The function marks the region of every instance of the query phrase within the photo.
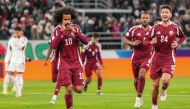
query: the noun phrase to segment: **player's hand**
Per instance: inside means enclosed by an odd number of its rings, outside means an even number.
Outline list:
[[[68,25],[67,24],[66,29],[72,31],[74,33],[76,33],[76,31],[74,27],[70,25]]]
[[[105,67],[105,65],[103,63],[102,66],[103,70]]]
[[[62,32],[66,29],[65,24],[62,24],[61,26],[61,30]]]
[[[155,36],[151,41],[150,43],[152,44],[156,44],[157,42],[157,40]]]
[[[47,66],[48,65],[46,60],[44,63],[44,66]]]
[[[142,43],[141,42],[140,40],[135,40],[132,45],[135,46],[137,46]]]
[[[171,48],[177,48],[178,47],[178,43],[175,41],[173,41],[172,45],[171,43]]]

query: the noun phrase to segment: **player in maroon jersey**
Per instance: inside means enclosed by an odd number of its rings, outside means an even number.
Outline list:
[[[100,66],[99,63],[100,63],[103,69],[105,66],[103,64],[101,56],[101,45],[102,44],[98,43],[99,39],[99,35],[95,33],[96,34],[92,35],[91,40],[88,44],[89,45],[83,45],[82,51],[81,56],[82,54],[82,61],[85,67],[85,73],[87,78],[85,82],[84,91],[87,91],[87,87],[90,82],[91,82],[92,78],[92,72],[93,70],[96,74],[98,78],[98,87],[97,94],[100,95],[102,94],[100,90],[101,90],[102,83],[102,79]]]
[[[56,49],[60,46],[59,51],[59,57],[57,66],[59,71],[59,73],[57,79],[57,84],[59,84],[61,86],[65,86],[65,100],[66,108],[68,109],[72,109],[73,103],[72,92],[74,91],[78,93],[82,93],[84,84],[83,70],[82,66],[82,62],[80,57],[79,42],[78,43],[79,39],[82,43],[87,44],[88,44],[88,40],[86,36],[83,35],[81,31],[79,26],[74,24],[71,24],[71,21],[77,18],[77,12],[75,8],[71,6],[64,6],[66,7],[62,7],[55,10],[53,18],[55,23],[59,24],[60,27],[55,31],[55,36],[52,37],[52,46],[55,50]]]
[[[145,34],[150,30],[151,26],[149,25],[150,21],[150,17],[149,13],[145,12],[144,11],[141,15],[141,17],[140,22],[141,20],[141,25],[139,25],[132,27],[126,35],[124,40],[125,44],[128,44],[133,46],[131,61],[132,59],[132,69],[134,77],[134,84],[137,94],[136,101],[134,107],[136,108],[140,108],[143,104],[142,94],[144,89],[145,83],[145,75],[149,68],[148,61],[148,60],[151,56],[152,46],[150,45],[143,45],[143,43],[142,43],[144,39]]]
[[[152,62],[152,64],[150,72],[150,76],[153,81],[152,86],[152,109],[158,109],[157,100],[158,95],[159,91],[159,86],[160,78],[162,81],[162,89],[160,95],[160,97],[161,101],[165,101],[167,95],[166,90],[168,87],[170,83],[170,79],[174,76],[173,75],[175,69],[175,65],[176,49],[185,39],[186,37],[183,32],[181,28],[177,25],[170,21],[170,19],[172,15],[172,10],[170,6],[168,5],[163,5],[161,8],[161,14],[162,22],[158,23],[159,24],[154,25],[148,33],[144,42],[143,41],[144,45],[154,45],[154,49],[152,57],[150,58]],[[176,37],[177,38],[178,36],[179,40],[177,41]]]

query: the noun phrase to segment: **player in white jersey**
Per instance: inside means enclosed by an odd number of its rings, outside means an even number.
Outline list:
[[[15,43],[15,41],[17,37],[18,31],[15,30],[14,33],[14,35],[9,39],[7,49],[6,55],[4,60],[5,66],[5,70],[7,74],[6,75],[4,79],[3,90],[3,94],[5,95],[9,94],[7,90],[9,82],[9,79],[13,82],[14,86],[18,87],[18,84],[13,75],[13,74],[8,71],[9,63],[10,65],[10,60],[12,56],[12,49],[11,45],[14,41]]]
[[[16,97],[20,97],[22,95],[21,92],[23,85],[23,73],[25,69],[25,51],[27,42],[27,38],[23,36],[23,32],[20,27],[16,27],[15,30],[15,34],[17,37],[10,45],[11,49],[11,53],[10,62],[7,68],[7,72],[8,71],[10,75],[13,75],[15,71],[16,72],[18,73],[17,77],[18,87],[17,87],[18,89],[16,95]]]

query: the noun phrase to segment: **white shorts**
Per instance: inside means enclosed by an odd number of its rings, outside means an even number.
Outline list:
[[[21,72],[21,73],[25,71],[25,64],[8,64],[7,63],[6,68],[7,66],[6,71],[15,72]]]

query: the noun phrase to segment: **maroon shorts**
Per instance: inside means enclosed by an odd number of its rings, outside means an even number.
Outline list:
[[[57,63],[56,59],[55,61],[54,59],[52,62],[52,74],[58,74]]]
[[[152,62],[152,65],[150,71],[150,78],[152,79],[156,79],[161,78],[163,73],[169,73],[173,78],[173,74],[175,70],[175,66],[174,62],[170,61],[165,61],[167,62],[160,62],[162,63],[158,62]]]
[[[84,78],[82,68],[77,68],[75,69],[60,69],[60,71],[58,75],[57,81],[59,81],[62,86],[64,86],[72,84],[75,86],[84,86]]]
[[[100,69],[100,66],[98,62],[94,63],[87,63],[85,66],[85,73],[86,77],[88,77],[92,76],[92,71],[96,71],[96,70]]]
[[[147,72],[149,70],[150,64],[149,59],[143,59],[145,60],[132,61],[132,68],[133,74],[135,78],[138,78],[139,72],[141,68],[144,68]]]

